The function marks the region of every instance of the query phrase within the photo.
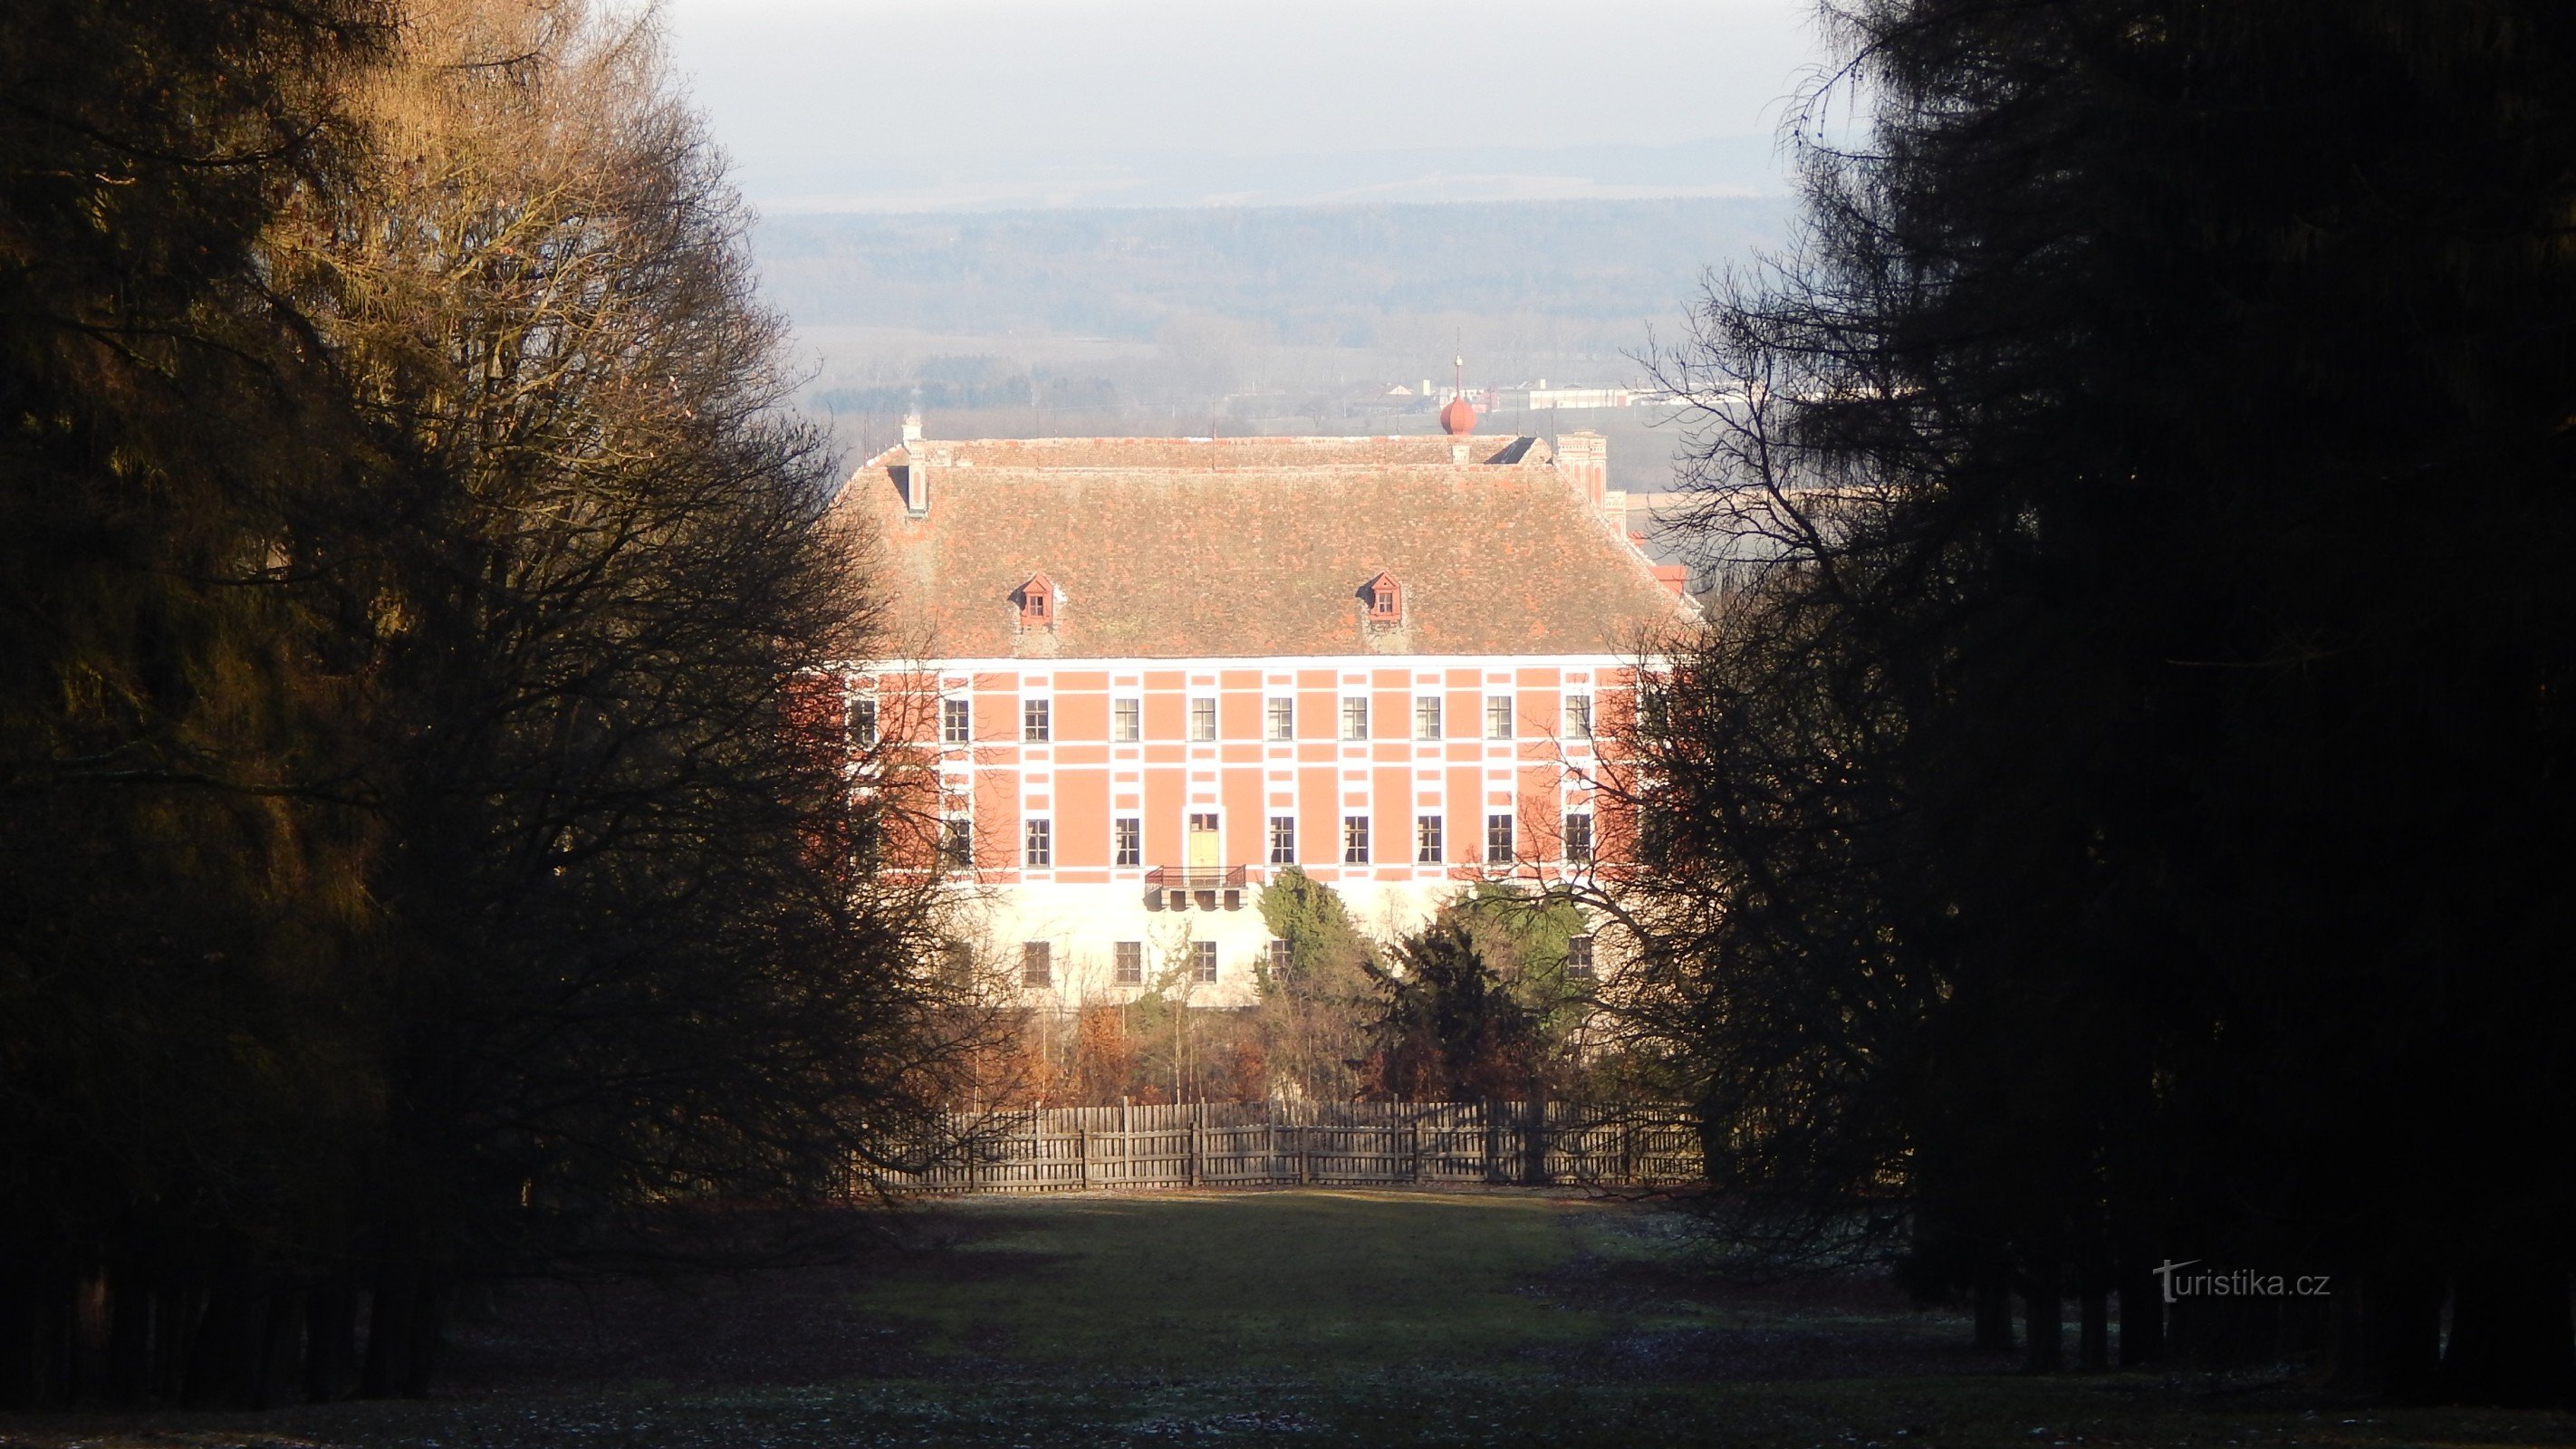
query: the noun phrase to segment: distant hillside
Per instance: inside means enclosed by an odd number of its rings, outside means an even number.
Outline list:
[[[946,333],[1152,339],[1173,324],[1212,318],[1243,325],[1255,342],[1292,346],[1419,351],[1430,321],[1445,327],[1473,318],[1545,334],[1550,347],[1621,349],[1637,343],[1647,322],[1670,326],[1696,295],[1702,270],[1777,244],[1791,201],[1771,197],[1255,208],[1049,210],[975,214],[786,216],[763,224],[757,242],[767,293],[803,327],[864,326]]]

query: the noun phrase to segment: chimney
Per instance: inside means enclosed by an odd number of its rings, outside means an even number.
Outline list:
[[[937,456],[927,444],[916,439],[907,441],[903,449],[903,492],[908,516],[916,518],[926,517],[931,504],[932,476],[940,464],[946,461],[943,456]]]
[[[916,412],[905,414],[902,420],[901,441],[906,444],[918,443],[922,438],[922,415]]]
[[[1607,493],[1606,437],[1590,430],[1560,433],[1557,438],[1557,468],[1581,500],[1598,511],[1621,533],[1625,532],[1624,497],[1616,514],[1611,511]]]

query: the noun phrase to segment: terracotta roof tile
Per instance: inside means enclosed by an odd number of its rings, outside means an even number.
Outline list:
[[[901,489],[902,448],[869,460],[845,487],[840,506],[866,510],[882,543],[898,638],[925,657],[1257,657],[1282,655],[1601,653],[1629,652],[1680,617],[1684,607],[1637,552],[1527,440],[1480,439],[1480,454],[1512,453],[1513,463],[1452,465],[1440,439],[1139,439],[913,442],[914,455],[948,459],[933,470],[927,512],[912,517]],[[1013,592],[1034,574],[1044,574],[1063,601],[1052,630],[1022,630]],[[1402,617],[1394,624],[1369,622],[1363,586],[1384,571],[1402,585]],[[1439,450],[1437,461],[1409,456],[1426,442]]]

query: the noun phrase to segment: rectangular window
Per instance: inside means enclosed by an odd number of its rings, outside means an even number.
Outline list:
[[[1144,980],[1142,942],[1122,941],[1113,944],[1113,984],[1127,986],[1142,985]]]
[[[948,698],[941,701],[942,741],[948,744],[965,744],[972,742],[972,724],[971,701],[960,698]]]
[[[1592,698],[1588,695],[1567,695],[1563,701],[1564,721],[1564,738],[1575,741],[1590,740],[1592,733]]]
[[[942,819],[939,854],[942,866],[949,869],[970,869],[973,864],[973,826],[971,818],[960,816],[949,816]]]
[[[846,726],[849,743],[855,748],[864,749],[875,746],[879,741],[878,702],[874,696],[854,696],[847,703]]]
[[[1217,701],[1212,698],[1192,698],[1189,703],[1189,740],[1201,742],[1214,741],[1217,737]]]
[[[1202,984],[1215,983],[1218,978],[1217,947],[1215,942],[1208,940],[1196,940],[1191,943],[1192,973],[1193,982]]]
[[[1294,816],[1274,815],[1268,820],[1268,861],[1274,865],[1290,865],[1296,863],[1296,822]]]
[[[1563,857],[1568,863],[1587,863],[1592,860],[1593,844],[1593,816],[1587,812],[1569,812],[1564,816]]]
[[[1345,697],[1340,704],[1341,740],[1365,740],[1369,738],[1369,706],[1366,697]]]
[[[1369,819],[1366,815],[1344,816],[1343,823],[1343,864],[1368,864],[1370,859]]]
[[[1043,698],[1023,700],[1023,742],[1048,742],[1051,738],[1051,701]]]
[[[1292,948],[1288,940],[1273,938],[1268,942],[1267,957],[1269,969],[1275,979],[1283,978],[1293,969],[1294,961]]]
[[[1487,696],[1485,706],[1486,738],[1499,740],[1514,738],[1513,699],[1509,696]]]
[[[1509,863],[1515,859],[1514,818],[1509,814],[1496,814],[1487,816],[1486,841],[1486,859],[1488,863]]]
[[[1052,867],[1052,821],[1045,819],[1031,819],[1024,822],[1024,865],[1028,867]]]
[[[1572,978],[1589,980],[1595,977],[1594,938],[1588,934],[1569,937],[1566,961],[1566,974]]]
[[[1265,737],[1271,741],[1289,741],[1294,739],[1295,714],[1293,697],[1269,697],[1265,703]]]
[[[1442,700],[1437,697],[1420,697],[1414,701],[1414,737],[1418,740],[1433,741],[1443,738]]]
[[[1113,864],[1120,867],[1135,867],[1141,865],[1141,819],[1134,817],[1118,817],[1113,822]]]
[[[1032,941],[1023,943],[1022,956],[1022,977],[1024,986],[1043,988],[1052,986],[1051,943],[1046,941]]]
[[[1416,859],[1418,864],[1438,864],[1444,861],[1444,833],[1443,818],[1438,815],[1417,816],[1417,850]]]
[[[1141,700],[1133,698],[1120,698],[1113,701],[1112,738],[1114,742],[1132,743],[1141,740]]]

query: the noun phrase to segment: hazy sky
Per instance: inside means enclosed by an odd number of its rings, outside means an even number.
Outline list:
[[[778,211],[1212,200],[1275,201],[1379,195],[1392,199],[1544,194],[1683,194],[1776,189],[1769,139],[1817,56],[1811,0],[1684,0],[1655,4],[1489,1],[1471,6],[1307,0],[1267,6],[1211,0],[665,0],[677,61],[757,204]]]

